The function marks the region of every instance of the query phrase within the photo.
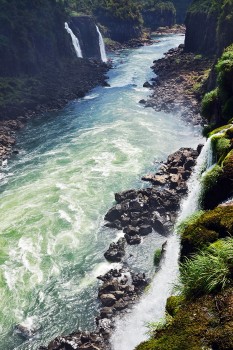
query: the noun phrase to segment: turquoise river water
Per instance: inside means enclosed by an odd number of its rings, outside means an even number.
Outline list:
[[[71,102],[62,111],[41,116],[30,122],[17,138],[20,154],[11,159],[4,171],[4,177],[0,184],[0,210],[1,214],[0,239],[0,349],[9,350],[37,349],[39,345],[46,344],[58,334],[71,332],[78,328],[92,330],[99,305],[97,299],[98,275],[108,271],[113,266],[104,260],[103,254],[111,242],[117,238],[121,233],[104,227],[104,214],[113,205],[115,192],[132,188],[146,186],[140,180],[141,175],[155,169],[158,161],[166,159],[167,155],[183,146],[197,146],[201,139],[199,128],[185,123],[178,114],[156,112],[151,108],[145,108],[137,102],[149,95],[149,90],[142,87],[144,82],[153,76],[150,66],[154,60],[162,57],[167,50],[183,42],[184,36],[162,36],[159,43],[132,50],[122,51],[120,55],[113,56],[114,68],[108,73],[110,88],[98,87],[82,99]],[[132,248],[132,266],[153,276],[153,251],[165,241],[163,237],[151,233],[140,246]],[[14,333],[14,325],[21,323],[36,329],[36,337],[26,342]]]

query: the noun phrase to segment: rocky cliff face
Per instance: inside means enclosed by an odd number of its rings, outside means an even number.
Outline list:
[[[192,1],[193,0],[172,0],[173,3],[175,7],[176,11],[176,23],[181,24],[183,24],[185,20],[187,10],[190,5]]]
[[[188,12],[185,22],[186,26],[185,50],[189,52],[193,52],[209,54],[214,54],[217,49],[217,45],[216,36],[217,30],[218,12],[214,12],[209,14],[205,12]]]
[[[0,72],[0,119],[19,115],[30,109],[39,111],[63,106],[67,100],[81,96],[96,85],[104,82],[104,75],[106,68],[102,63],[96,64],[83,59],[77,59],[70,36],[64,28],[64,22],[69,20],[62,3],[52,0],[39,0],[33,2],[29,0],[13,0],[9,2],[0,0],[0,55],[1,59]],[[83,37],[82,41],[85,57],[100,58],[99,47],[99,40],[94,21],[90,18],[79,18],[78,25],[79,31]],[[74,29],[77,23],[75,19],[71,19]]]
[[[78,37],[84,58],[92,58],[100,60],[101,58],[100,50],[99,45],[99,37],[98,32],[97,34],[96,24],[93,17],[89,16],[80,16],[76,17],[72,17],[70,21],[69,25],[75,35]]]
[[[151,30],[155,30],[160,27],[167,26],[173,26],[175,23],[176,15],[175,8],[170,8],[172,9],[158,9],[146,10],[142,12],[142,14],[144,22],[144,26],[150,28]]]
[[[123,43],[129,41],[129,40],[141,37],[142,33],[142,31],[141,26],[140,26],[132,20],[121,20],[114,18],[103,18],[105,19],[101,19],[101,24],[102,24],[108,28],[108,32],[111,39],[118,42]]]
[[[222,55],[223,50],[233,42],[233,0],[223,0],[219,1],[211,0],[194,0],[187,14],[185,23],[186,25],[186,32],[185,47],[186,51],[198,52],[205,54],[216,54],[218,57]]]

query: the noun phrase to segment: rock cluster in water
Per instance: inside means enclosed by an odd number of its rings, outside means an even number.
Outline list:
[[[199,145],[196,150],[189,148],[182,148],[169,156],[166,162],[162,164],[159,170],[154,174],[149,174],[142,177],[142,180],[151,182],[152,187],[145,188],[137,190],[134,189],[115,194],[116,205],[111,208],[106,215],[104,219],[108,221],[106,226],[124,231],[124,238],[120,238],[116,243],[111,243],[104,255],[106,259],[112,262],[119,262],[124,258],[126,243],[133,245],[140,244],[143,237],[149,234],[154,230],[160,234],[165,235],[169,234],[175,222],[180,205],[181,197],[188,192],[186,183],[190,176],[193,168],[196,164],[196,160],[201,151],[202,145]]]
[[[39,350],[71,350],[75,349],[98,350],[109,350],[110,348],[109,339],[113,329],[114,325],[113,317],[124,310],[133,305],[149,282],[145,275],[140,273],[135,273],[129,270],[129,268],[123,268],[121,269],[112,269],[104,275],[97,278],[104,283],[99,288],[98,297],[102,305],[99,314],[96,318],[96,330],[92,332],[81,331],[75,332],[67,336],[59,336],[49,343],[48,347],[40,347]]]

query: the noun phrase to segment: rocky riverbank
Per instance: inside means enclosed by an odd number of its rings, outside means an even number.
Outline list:
[[[16,79],[8,80],[8,93],[4,95],[4,103],[0,103],[0,166],[5,164],[6,160],[13,152],[19,152],[15,149],[16,139],[16,134],[25,124],[28,120],[37,116],[37,115],[61,109],[72,99],[84,97],[87,92],[98,85],[107,85],[106,80],[106,73],[109,68],[107,65],[96,61],[91,61],[79,59],[77,64],[77,62],[63,70],[54,67],[51,71],[47,70],[43,72],[41,76],[30,81],[30,79],[12,81]],[[10,86],[14,84],[14,89]],[[1,86],[1,78],[0,83]]]
[[[152,68],[156,76],[151,81],[144,84],[144,87],[150,88],[153,91],[147,101],[143,100],[139,101],[147,107],[151,107],[158,111],[162,110],[168,113],[174,111],[180,112],[185,121],[190,122],[196,125],[201,123],[200,106],[200,99],[203,93],[202,88],[203,85],[207,79],[211,68],[213,64],[213,58],[205,57],[191,53],[186,53],[184,50],[184,45],[180,45],[179,48],[171,49],[166,53],[164,58],[154,61]]]

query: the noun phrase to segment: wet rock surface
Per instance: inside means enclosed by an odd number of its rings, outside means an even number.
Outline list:
[[[146,278],[145,274],[131,272],[127,267],[123,269],[112,269],[104,275],[96,277],[103,282],[99,288],[98,297],[102,305],[99,314],[96,318],[96,330],[92,332],[81,331],[75,332],[67,336],[59,336],[49,343],[47,347],[41,346],[38,350],[79,350],[83,349],[90,350],[110,350],[109,338],[114,327],[114,316],[122,312],[133,305],[141,294],[150,281]]]

